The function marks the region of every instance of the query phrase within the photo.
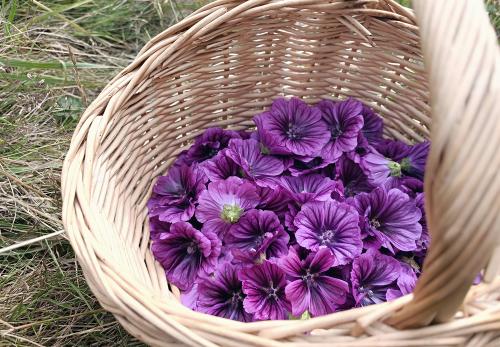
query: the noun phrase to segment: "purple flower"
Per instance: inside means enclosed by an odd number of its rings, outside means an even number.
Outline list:
[[[395,177],[391,176],[383,183],[383,187],[387,190],[391,189],[396,188],[409,195],[410,197],[415,198],[418,194],[423,192],[423,183],[421,180],[411,177],[403,176],[399,177]]]
[[[359,163],[360,167],[366,175],[369,181],[372,185],[377,186],[384,184],[389,176],[401,177],[401,170],[399,164],[391,161],[374,151],[360,158],[360,162]]]
[[[415,177],[421,180],[423,180],[425,170],[425,166],[427,158],[430,148],[430,142],[426,141],[415,145],[410,148],[408,155],[401,160],[401,168],[403,172],[409,176]]]
[[[244,302],[244,307],[247,312],[253,313],[255,318],[259,320],[270,320],[287,319],[291,308],[290,302],[287,300],[285,292],[286,282],[285,274],[279,266],[266,260],[260,265],[256,265],[250,268],[243,269],[239,273],[239,277],[243,283],[243,291],[246,295]]]
[[[246,312],[243,306],[245,295],[242,289],[242,283],[238,278],[238,267],[229,263],[225,263],[214,273],[214,277],[210,277],[200,281],[198,285],[197,310],[208,314],[244,322],[249,322],[253,320],[253,315]]]
[[[150,217],[149,220],[150,232],[150,236],[151,240],[155,240],[159,238],[162,233],[168,233],[170,230],[171,223],[167,222],[160,221],[157,215],[154,217]]]
[[[320,155],[327,161],[332,162],[336,162],[344,152],[348,152],[354,150],[357,144],[358,135],[363,125],[363,118],[361,114],[362,110],[362,103],[356,100],[351,98],[344,101],[336,102],[329,100],[323,100],[318,103],[318,107],[322,113],[322,119],[326,124],[330,134],[329,142],[323,148]]]
[[[227,148],[221,151],[214,157],[201,163],[199,166],[204,172],[207,177],[212,181],[224,180],[232,176],[240,176],[240,168],[227,154]]]
[[[386,301],[386,294],[401,273],[401,265],[396,259],[382,254],[376,250],[372,249],[353,260],[351,275],[352,291],[357,306],[364,306],[381,303]]]
[[[400,263],[401,267],[401,270],[396,281],[397,287],[388,289],[386,295],[386,300],[388,301],[393,300],[404,295],[412,293],[416,285],[417,277],[415,273],[412,268],[408,265],[404,263]]]
[[[394,254],[397,250],[406,251],[412,251],[416,249],[416,242],[421,237],[422,227],[418,222],[421,218],[421,213],[414,201],[410,199],[408,195],[397,189],[392,189],[388,191],[381,187],[375,189],[370,193],[362,193],[356,196],[352,201],[359,214],[359,224],[364,241],[365,247],[370,248],[384,247]]]
[[[279,186],[273,189],[272,188],[262,187],[257,186],[256,189],[257,193],[259,196],[259,203],[256,207],[257,209],[273,211],[279,218],[283,218],[285,213],[288,209],[288,205],[290,201],[289,197],[285,194],[283,189]]]
[[[365,105],[364,104],[361,112],[364,122],[361,132],[370,144],[375,144],[382,140],[383,128],[383,122],[382,118],[375,113],[369,106]]]
[[[382,155],[392,161],[399,162],[409,154],[410,147],[402,141],[396,140],[385,139],[375,144],[376,150]]]
[[[305,260],[300,259],[299,255],[294,248],[290,248],[288,256],[280,259],[280,265],[287,275],[291,278],[291,282],[287,284],[285,291],[287,299],[292,303],[292,312],[294,316],[301,316],[306,310],[313,316],[318,316],[327,314],[336,311],[337,307],[345,302],[348,290],[348,284],[344,281],[327,275],[326,272],[335,264],[335,259],[328,249],[320,249],[318,252],[309,254]]]
[[[221,250],[221,242],[215,233],[208,231],[201,232],[193,228],[189,223],[182,222],[172,224],[169,233],[163,233],[158,239],[154,241],[151,247],[153,253],[155,257],[161,264],[165,270],[167,278],[170,282],[182,290],[189,290],[192,286],[196,278],[202,274],[207,274],[214,270],[219,255]]]
[[[289,176],[285,176],[281,177],[280,185],[288,196],[297,203],[302,204],[312,201],[324,201],[329,199],[333,191],[342,192],[339,183],[321,175],[317,174],[310,174],[297,177]]]
[[[421,253],[425,253],[429,246],[430,242],[430,236],[427,225],[425,211],[425,202],[424,193],[420,193],[416,195],[415,201],[416,205],[420,209],[422,216],[419,222],[422,227],[422,233],[420,238],[417,242],[417,247],[416,252]]]
[[[220,128],[209,128],[204,133],[197,137],[194,143],[190,148],[187,153],[186,159],[188,163],[199,162],[212,158],[221,150],[227,147],[231,138],[242,138],[238,132],[229,130],[224,130]]]
[[[370,192],[374,187],[369,181],[367,176],[360,167],[360,166],[347,157],[343,156],[339,160],[336,165],[336,177],[342,182],[343,186],[343,190],[344,196],[348,197],[353,196],[359,193],[364,192]]]
[[[195,203],[200,193],[204,190],[207,179],[203,172],[195,165],[191,166],[183,165],[171,167],[167,175],[159,177],[153,189],[153,193],[148,203],[149,213],[150,217],[158,216],[159,220],[173,223],[180,221],[187,221],[194,215],[195,209]]]
[[[298,157],[293,160],[292,165],[288,169],[292,176],[298,176],[315,173],[319,170],[329,165],[329,162],[324,160],[320,157]]]
[[[325,124],[321,120],[321,112],[317,108],[308,106],[305,102],[297,98],[293,98],[289,100],[281,98],[274,101],[270,110],[255,117],[254,120],[257,126],[260,141],[269,149],[271,154],[290,154],[302,156],[310,156],[318,153],[328,140],[330,136]]]
[[[234,139],[229,142],[229,149],[227,154],[234,162],[240,166],[246,177],[248,177],[256,181],[259,185],[259,180],[271,176],[278,176],[284,171],[284,167],[282,161],[272,156],[262,154],[259,143],[255,140],[251,139],[246,140]]]
[[[345,203],[341,203],[333,200],[322,202],[313,202],[303,205],[302,208],[295,218],[294,223],[297,228],[296,237],[298,244],[307,249],[314,251],[324,248],[329,249],[333,255],[333,266],[343,265],[349,262],[357,256],[361,254],[363,243],[362,245],[360,230],[358,225],[359,217],[355,209]]]
[[[352,160],[357,164],[359,164],[364,156],[370,153],[374,152],[374,148],[370,145],[366,139],[362,134],[363,133],[359,133],[357,139],[357,143],[355,147],[352,151],[346,153],[346,156],[350,158]]]
[[[196,218],[201,222],[205,224],[203,225],[223,237],[232,224],[236,223],[244,212],[255,207],[258,203],[258,196],[254,185],[237,177],[230,177],[229,179],[212,182],[208,185],[208,189],[202,192],[198,200],[199,205],[196,210]]]
[[[287,245],[289,240],[289,236],[284,230],[276,214],[270,211],[250,210],[242,216],[238,222],[231,227],[228,234],[225,239],[226,243],[231,250],[233,255],[236,260],[246,263],[261,263],[263,260],[281,256],[287,253],[288,250]]]

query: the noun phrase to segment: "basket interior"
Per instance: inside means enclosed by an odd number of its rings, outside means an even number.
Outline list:
[[[335,9],[323,10],[286,7],[247,17],[236,17],[199,36],[183,38],[173,51],[160,41],[151,46],[149,58],[143,62],[139,82],[126,102],[112,113],[112,121],[105,130],[94,168],[94,190],[91,195],[96,208],[103,217],[107,233],[99,236],[102,241],[102,253],[126,270],[128,279],[154,296],[169,298],[176,295],[176,288],[169,288],[160,265],[155,263],[149,249],[149,232],[146,203],[156,177],[164,173],[175,158],[204,129],[215,126],[236,129],[253,127],[252,117],[269,106],[274,99],[281,96],[298,96],[312,104],[322,98],[340,99],[352,96],[372,106],[384,119],[386,136],[409,141],[420,141],[429,137],[430,115],[426,77],[424,73],[417,28],[408,18],[380,11],[376,15],[352,8],[349,16],[339,16]]]

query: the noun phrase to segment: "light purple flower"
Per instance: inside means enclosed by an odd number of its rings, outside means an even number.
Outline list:
[[[203,191],[200,195],[198,201],[199,204],[196,210],[196,217],[200,222],[204,223],[204,227],[215,232],[222,237],[228,231],[232,224],[236,223],[244,212],[256,207],[259,199],[254,185],[237,177],[229,177],[231,178],[210,183],[207,190]]]
[[[214,182],[220,180],[224,180],[232,176],[241,176],[240,172],[240,168],[227,154],[227,148],[221,151],[214,157],[201,163],[199,166],[204,172],[209,179],[209,180]]]
[[[305,260],[300,259],[299,255],[296,250],[292,246],[288,255],[280,259],[279,264],[286,274],[291,278],[291,282],[287,284],[285,291],[287,299],[292,303],[292,312],[294,316],[301,316],[306,310],[313,316],[319,316],[334,312],[341,304],[345,303],[348,290],[348,285],[345,281],[329,276],[326,272],[335,264],[335,259],[328,249],[320,249],[318,252],[309,254]]]
[[[393,285],[401,273],[401,265],[396,259],[382,254],[376,250],[372,249],[353,260],[351,275],[352,291],[357,306],[364,306],[381,303],[386,301],[386,293]]]
[[[189,290],[192,286],[196,278],[202,274],[208,274],[215,268],[221,249],[221,242],[215,233],[207,231],[202,232],[195,229],[188,223],[184,222],[179,222],[172,224],[169,233],[163,233],[157,240],[153,241],[151,248],[155,257],[161,264],[165,270],[167,278],[170,282],[182,290]]]
[[[325,124],[321,120],[321,112],[316,107],[311,107],[301,100],[297,98],[293,98],[289,100],[281,98],[274,101],[270,110],[259,115],[254,118],[256,125],[260,140],[268,150],[269,148],[271,154],[289,154],[303,156],[310,156],[318,153],[324,145],[328,142],[329,134]]]
[[[394,254],[397,250],[406,251],[412,251],[416,249],[416,241],[420,239],[422,230],[421,226],[418,222],[421,218],[421,213],[412,199],[406,194],[397,189],[392,189],[388,191],[379,186],[370,193],[361,193],[351,200],[358,212],[360,217],[359,224],[364,242],[366,248],[375,248],[384,247]]]
[[[204,190],[207,179],[203,172],[195,165],[191,166],[183,165],[171,167],[166,176],[160,176],[153,188],[153,194],[148,202],[149,216],[151,217],[158,216],[159,220],[172,223],[180,221],[187,221],[194,215],[195,209],[195,203],[200,193]]]
[[[269,320],[288,319],[288,314],[291,310],[291,303],[286,299],[285,288],[287,284],[284,271],[277,265],[268,261],[264,261],[261,265],[256,265],[250,268],[246,268],[239,271],[239,277],[243,284],[243,291],[246,295],[244,302],[244,307],[247,312],[253,313],[255,318],[259,320]]]
[[[197,300],[197,310],[209,314],[221,317],[244,322],[249,322],[253,320],[253,315],[245,311],[243,304],[245,297],[242,287],[242,283],[238,278],[238,266],[226,263],[218,268],[214,275],[199,282],[197,289],[198,293]]]
[[[250,210],[242,216],[238,222],[231,227],[225,239],[226,243],[231,250],[235,260],[251,264],[256,263],[260,263],[266,259],[270,259],[274,257],[279,257],[286,254],[288,250],[289,235],[285,232],[276,214],[270,211],[254,210]]]
[[[196,138],[194,143],[187,152],[186,159],[188,163],[199,162],[212,158],[220,151],[228,146],[230,140],[234,138],[241,138],[241,136],[238,132],[214,127],[215,128],[209,128],[199,136]]]
[[[279,176],[284,170],[283,162],[279,159],[269,155],[262,155],[259,143],[255,140],[251,139],[244,140],[238,139],[232,139],[229,144],[229,149],[227,154],[234,162],[240,166],[245,176],[254,180],[255,180],[258,185],[260,180],[270,176]]]
[[[322,202],[313,202],[303,205],[302,208],[295,218],[294,223],[297,228],[296,237],[298,244],[305,248],[313,251],[317,251],[322,248],[327,248],[333,255],[333,266],[343,265],[348,263],[357,256],[361,254],[363,243],[362,245],[360,230],[358,225],[359,217],[355,209],[348,205],[334,200]]]
[[[336,173],[336,178],[342,182],[343,186],[343,193],[345,197],[350,197],[362,192],[370,192],[375,186],[372,185],[368,179],[367,175],[363,171],[358,164],[355,163],[350,159],[344,156],[339,159],[336,165],[335,169]]]
[[[364,122],[361,132],[370,144],[375,144],[382,140],[383,128],[383,122],[382,118],[378,115],[367,105],[363,105],[362,111],[361,112]]]
[[[332,162],[336,162],[344,152],[349,152],[355,149],[359,132],[363,126],[363,118],[361,114],[362,110],[362,103],[356,100],[351,98],[344,101],[336,102],[329,100],[323,100],[318,103],[318,107],[322,113],[322,119],[326,124],[330,134],[329,142],[323,148],[320,155],[327,161]]]
[[[324,201],[330,199],[332,192],[341,192],[341,187],[339,183],[321,175],[317,174],[312,174],[295,177],[293,176],[281,176],[280,186],[284,189],[284,192],[293,200],[299,204],[303,204],[312,201]]]

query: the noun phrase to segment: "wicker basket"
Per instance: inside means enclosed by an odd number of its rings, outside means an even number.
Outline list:
[[[496,40],[480,0],[414,0],[420,32],[412,12],[390,0],[249,0],[216,0],[151,40],[132,63],[113,80],[85,112],[75,132],[63,170],[64,224],[89,284],[103,307],[111,312],[131,334],[151,345],[174,346],[461,346],[500,346],[500,279],[497,275],[500,259],[497,244],[500,233],[500,114],[499,110],[500,60]],[[373,106],[384,118],[386,136],[408,141],[433,140],[426,175],[426,210],[433,243],[414,294],[394,301],[301,321],[269,321],[242,323],[194,312],[180,304],[178,290],[167,283],[164,272],[150,253],[146,203],[156,176],[164,173],[177,154],[207,127],[220,126],[238,129],[252,126],[251,117],[268,106],[279,95],[300,97],[311,103],[323,98],[356,97]],[[476,273],[493,257],[483,283],[468,291]]]

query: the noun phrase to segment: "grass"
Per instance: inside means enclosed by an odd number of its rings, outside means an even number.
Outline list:
[[[168,0],[0,0],[0,249],[44,235],[53,236],[39,242],[0,254],[0,346],[95,346],[120,345],[135,346],[140,344],[123,330],[110,314],[102,310],[86,284],[67,241],[59,232],[62,228],[60,217],[61,203],[59,189],[62,160],[68,147],[72,131],[84,109],[114,75],[131,61],[137,52],[152,36],[181,19],[205,1]],[[492,21],[500,34],[499,5],[493,0],[488,0],[487,5]]]

